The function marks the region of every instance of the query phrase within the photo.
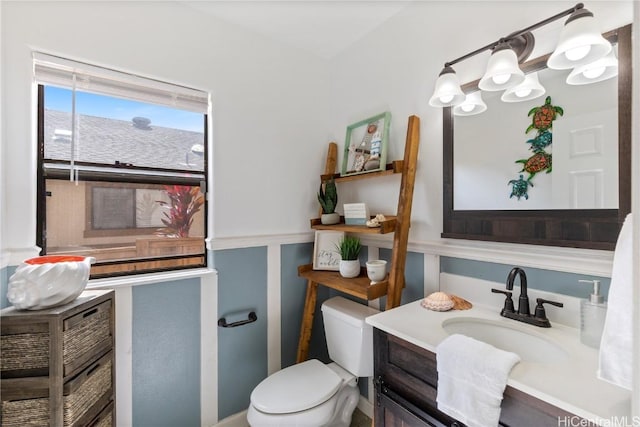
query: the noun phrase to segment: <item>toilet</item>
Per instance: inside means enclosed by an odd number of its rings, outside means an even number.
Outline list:
[[[329,356],[333,362],[326,364],[314,359],[290,366],[271,375],[256,386],[251,395],[251,403],[246,416],[251,427],[272,426],[339,427],[348,427],[354,410],[359,399],[358,377],[369,377],[373,375],[373,340],[372,327],[365,323],[365,318],[379,312],[377,310],[341,297],[333,297],[322,304],[322,313]]]

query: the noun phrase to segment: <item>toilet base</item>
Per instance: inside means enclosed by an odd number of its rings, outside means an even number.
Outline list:
[[[349,427],[353,413],[357,405],[359,399],[360,393],[358,386],[358,381],[356,377],[336,363],[333,362],[326,365],[339,375],[343,381],[343,386],[338,392],[338,406],[335,410],[332,419],[322,427]]]
[[[329,423],[324,425],[324,427],[349,427],[352,419],[353,414],[358,402],[360,394],[358,387],[347,386],[346,388],[340,391],[346,395],[343,399],[339,401],[339,407],[336,411],[333,418]]]

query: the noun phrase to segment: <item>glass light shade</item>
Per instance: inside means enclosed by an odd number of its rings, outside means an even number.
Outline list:
[[[453,108],[453,114],[457,116],[467,116],[479,114],[487,110],[487,107],[481,96],[481,91],[477,91],[467,95],[465,99],[461,104],[457,105]]]
[[[505,91],[501,97],[501,100],[505,102],[519,102],[534,99],[545,94],[546,90],[539,82],[538,72],[526,74],[524,82]]]
[[[478,85],[481,90],[492,91],[497,91],[507,89],[523,82],[525,78],[524,73],[520,70],[516,53],[511,49],[507,44],[497,46],[489,60],[485,74],[481,79]]]
[[[441,72],[437,80],[433,94],[429,101],[429,105],[436,107],[446,107],[459,104],[464,100],[465,96],[460,87],[459,79],[451,67],[445,67]]]
[[[574,69],[567,78],[566,83],[572,85],[581,85],[593,83],[606,80],[614,77],[618,75],[618,61],[613,50],[603,58],[591,63]]]
[[[612,48],[611,43],[604,38],[598,28],[597,23],[592,13],[585,9],[580,9],[570,16],[562,30],[557,47],[550,56],[547,62],[547,67],[554,69],[567,69],[581,66],[594,62],[608,54]]]

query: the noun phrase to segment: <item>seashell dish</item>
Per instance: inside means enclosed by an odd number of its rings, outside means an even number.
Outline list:
[[[76,299],[86,287],[89,278],[90,268],[95,261],[94,257],[72,256],[43,256],[29,259],[23,262],[9,279],[7,295],[7,299],[18,310],[39,310],[69,303]]]
[[[458,296],[451,294],[449,296],[452,300],[454,304],[453,309],[456,310],[466,310],[472,308],[473,304],[468,301]]]
[[[366,226],[370,228],[380,227],[382,222],[383,222],[387,219],[386,218],[383,214],[377,214],[373,219],[369,220],[366,221]]]
[[[451,297],[447,294],[443,292],[436,292],[431,294],[425,298],[421,302],[421,306],[430,310],[437,311],[448,311],[454,307],[454,302]]]

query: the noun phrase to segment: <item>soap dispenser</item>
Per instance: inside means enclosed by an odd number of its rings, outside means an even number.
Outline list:
[[[607,307],[603,295],[600,294],[600,280],[579,280],[580,283],[589,283],[593,285],[593,290],[588,299],[581,300],[581,342],[584,344],[594,348],[599,348],[605,320]]]

